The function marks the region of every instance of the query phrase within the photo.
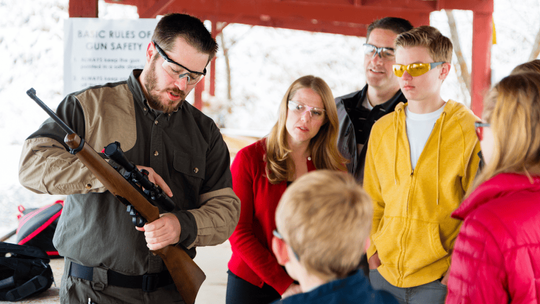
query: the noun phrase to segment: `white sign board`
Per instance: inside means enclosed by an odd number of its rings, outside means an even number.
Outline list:
[[[70,18],[65,21],[64,32],[64,95],[95,85],[101,85],[106,83],[126,80],[133,69],[142,69],[145,64],[145,52],[153,34],[153,31],[159,19],[115,20],[110,20],[95,18]]]

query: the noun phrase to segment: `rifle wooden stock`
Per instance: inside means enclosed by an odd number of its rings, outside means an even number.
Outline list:
[[[142,216],[149,222],[151,222],[159,218],[159,209],[148,201],[118,172],[103,159],[98,154],[90,145],[84,143],[82,149],[75,154],[81,161],[112,194],[126,199],[138,212]],[[204,273],[182,248],[170,245],[166,247],[152,252],[160,256],[163,260],[172,277],[177,289],[186,303],[193,304],[199,289],[206,277]],[[75,133],[66,135],[64,142],[73,150],[78,148],[81,144],[81,138]]]

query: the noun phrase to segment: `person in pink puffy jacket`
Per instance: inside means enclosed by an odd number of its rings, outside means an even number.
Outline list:
[[[450,273],[446,303],[540,303],[540,73],[518,73],[506,77],[492,88],[484,103],[483,122],[476,122],[476,131],[480,141],[485,165],[475,181],[467,197],[451,216],[464,221],[455,244]]]

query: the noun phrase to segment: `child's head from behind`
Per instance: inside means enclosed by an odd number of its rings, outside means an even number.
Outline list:
[[[357,268],[364,250],[364,246],[370,231],[373,213],[371,200],[351,175],[343,172],[326,170],[318,170],[304,175],[297,180],[287,189],[279,203],[276,213],[276,221],[277,229],[281,234],[293,253],[297,255],[301,265],[310,275],[314,275],[326,281],[342,278]],[[289,260],[297,258],[289,256]]]
[[[442,35],[436,28],[429,26],[420,26],[398,36],[395,41],[396,64],[394,67],[394,72],[398,78],[402,90],[408,100],[419,100],[440,95],[440,87],[450,71],[453,47],[450,39]]]

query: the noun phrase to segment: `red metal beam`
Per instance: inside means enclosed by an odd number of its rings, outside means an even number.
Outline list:
[[[77,17],[98,18],[98,0],[69,0],[69,6],[68,10],[70,18]]]
[[[448,10],[452,9],[461,10],[469,10],[480,13],[487,13],[492,14],[494,9],[494,0],[472,0],[474,1],[468,0],[438,0],[436,10],[446,9]]]
[[[410,20],[415,26],[429,24],[429,13],[436,9],[436,2],[415,0],[409,1],[379,0],[364,0],[365,4],[355,5],[349,0],[314,0],[310,2],[285,0],[278,1],[274,0],[177,0],[163,10],[161,14],[176,12],[182,12],[191,14],[205,20],[213,20],[254,25],[272,26],[313,31],[321,31],[341,34],[358,35],[358,31],[350,31],[345,28],[354,27],[364,28],[374,20],[388,16],[402,17]],[[120,3],[137,6],[139,13],[144,12],[151,6],[155,5],[158,0],[125,0]],[[340,26],[332,27],[327,25],[321,26],[316,24],[333,24],[335,23]],[[116,3],[120,2],[111,0],[105,2]],[[289,23],[295,23],[300,25],[289,26]]]
[[[139,18],[154,18],[158,15],[163,14],[163,13],[169,5],[170,5],[177,0],[160,0],[155,2],[152,6],[141,13],[139,13]]]
[[[197,16],[203,20],[211,20],[213,24],[217,22],[237,23],[302,30],[359,36],[365,36],[368,24],[377,19],[388,16],[401,17],[409,20],[414,26],[425,25],[429,24],[429,15],[432,11],[446,9],[472,10],[474,15],[473,29],[472,82],[472,101],[471,106],[476,115],[481,115],[483,94],[490,87],[491,73],[491,16],[493,12],[493,0],[336,0],[104,0],[109,3],[117,3],[137,6],[140,17],[146,18],[173,12],[182,12]],[[97,4],[97,0],[86,1],[78,0],[70,0],[70,6],[74,3],[81,6],[87,7],[89,2]],[[215,75],[211,72],[211,79],[210,90],[212,94],[215,89],[213,82]],[[213,60],[210,69],[215,69],[215,64]],[[201,96],[196,90],[195,96]]]

